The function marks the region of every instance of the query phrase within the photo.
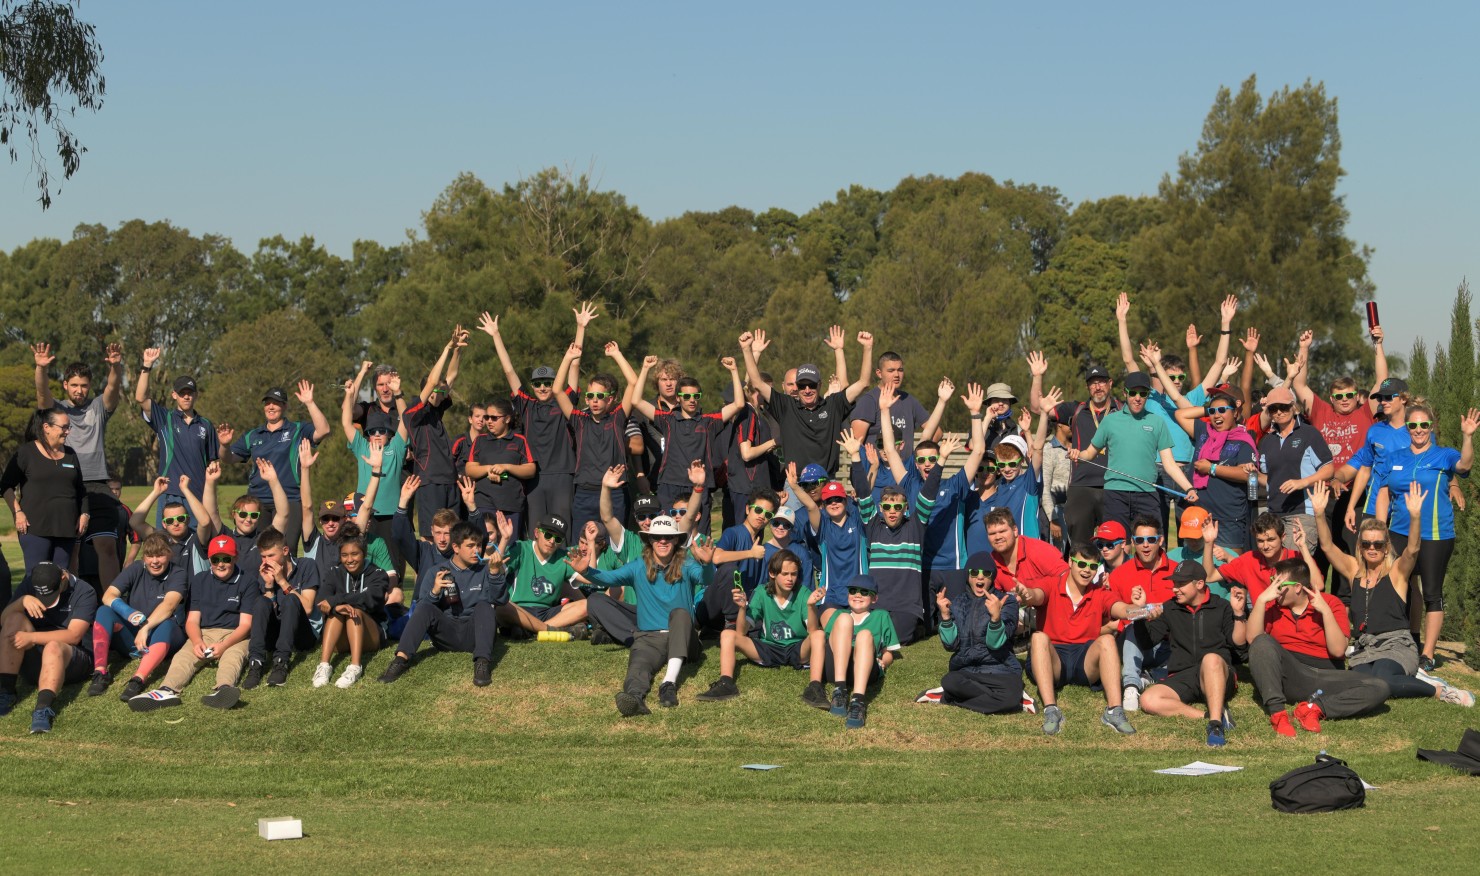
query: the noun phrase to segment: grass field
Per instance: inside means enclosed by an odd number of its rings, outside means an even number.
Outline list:
[[[1317,857],[1346,872],[1384,872],[1406,864],[1432,873],[1471,872],[1480,850],[1480,800],[1474,780],[1414,759],[1414,747],[1453,748],[1476,713],[1436,702],[1395,702],[1384,715],[1327,724],[1326,733],[1285,740],[1274,735],[1243,687],[1232,711],[1239,724],[1222,752],[1204,747],[1199,723],[1133,715],[1140,732],[1127,739],[1098,724],[1099,696],[1073,689],[1063,700],[1069,724],[1060,738],[1044,738],[1035,715],[986,718],[958,709],[911,702],[943,672],[944,653],[935,639],[911,646],[877,693],[865,730],[845,731],[840,720],[799,703],[803,674],[741,667],[741,699],[716,705],[692,700],[716,676],[716,648],[687,670],[677,709],[621,720],[611,702],[625,669],[626,652],[614,646],[499,642],[492,687],[474,689],[467,655],[438,654],[420,661],[394,686],[373,681],[390,657],[384,651],[370,663],[367,680],[346,691],[308,686],[314,657],[296,666],[285,688],[250,691],[239,709],[219,714],[197,704],[211,677],[197,679],[180,708],[136,716],[110,694],[93,700],[68,688],[53,734],[27,736],[31,692],[0,726],[1,810],[7,813],[7,872],[269,872],[273,873],[558,871],[611,872],[979,871],[1058,872],[1154,856],[1156,869],[1266,872]],[[1270,809],[1267,783],[1323,749],[1346,759],[1373,785],[1365,811],[1290,817]],[[284,814],[303,819],[305,840],[269,843],[256,837],[256,818]],[[1242,772],[1203,778],[1165,777],[1151,771],[1200,759],[1244,767]],[[1452,663],[1443,673],[1469,685],[1475,678]],[[782,765],[770,773],[741,770],[756,761]]]

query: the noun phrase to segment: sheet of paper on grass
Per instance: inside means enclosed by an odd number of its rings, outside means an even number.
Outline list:
[[[740,767],[743,769],[765,771],[780,768],[780,765],[760,764],[747,764]]]
[[[1239,771],[1243,767],[1212,764],[1200,761],[1195,761],[1185,766],[1158,770],[1154,771],[1159,774],[1179,776],[1203,776],[1228,772]]]

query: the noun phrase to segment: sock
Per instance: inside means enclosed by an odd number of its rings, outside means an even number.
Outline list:
[[[864,698],[864,694],[855,692],[851,696],[851,702],[862,702]]]
[[[49,708],[52,704],[56,695],[55,691],[42,689],[38,691],[36,702],[36,710]]]
[[[92,635],[95,670],[99,672],[106,672],[111,632],[101,624],[95,622],[92,626]]]
[[[136,677],[147,680],[163,661],[168,654],[168,642],[159,642],[150,645],[140,659],[139,667],[136,672]]]
[[[722,675],[720,678],[721,681],[729,681],[733,683],[733,675]]]
[[[17,684],[18,674],[14,673],[0,673],[0,691],[11,694],[15,694],[17,690],[16,686]]]
[[[676,683],[683,663],[683,658],[669,658],[667,668],[663,680],[664,683]]]

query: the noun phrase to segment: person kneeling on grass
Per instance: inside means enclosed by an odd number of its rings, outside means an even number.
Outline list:
[[[386,602],[391,582],[384,570],[367,562],[368,548],[364,537],[355,524],[345,524],[343,534],[337,546],[340,562],[331,568],[321,581],[317,606],[323,620],[321,660],[311,680],[315,688],[328,684],[332,673],[331,656],[336,652],[349,651],[350,661],[336,683],[341,690],[349,687],[362,677],[366,653],[378,650],[383,640],[383,630],[387,620]]]
[[[1100,720],[1122,734],[1136,733],[1122,709],[1119,650],[1114,636],[1100,631],[1110,619],[1125,620],[1128,612],[1128,604],[1117,601],[1113,591],[1094,584],[1099,566],[1097,552],[1091,545],[1077,545],[1070,551],[1071,566],[1057,585],[1044,590],[1019,584],[1015,591],[1022,606],[1044,607],[1039,616],[1042,629],[1032,634],[1029,669],[1044,701],[1043,731],[1052,736],[1061,732],[1065,717],[1056,702],[1056,687],[1068,684],[1092,687],[1106,680],[1103,689],[1107,704]]]
[[[1141,693],[1140,706],[1147,714],[1207,720],[1207,745],[1220,748],[1226,741],[1226,731],[1235,726],[1226,709],[1227,695],[1236,685],[1232,666],[1235,641],[1245,639],[1244,605],[1246,596],[1242,589],[1234,590],[1234,605],[1209,591],[1202,563],[1186,559],[1175,566],[1171,573],[1172,600],[1153,605],[1143,628],[1150,642],[1170,641],[1166,679]],[[1206,710],[1196,708],[1193,703],[1206,702]]]
[[[845,726],[850,729],[862,728],[866,724],[867,708],[864,698],[868,685],[875,680],[881,681],[888,667],[899,655],[900,647],[890,612],[873,608],[877,598],[877,584],[870,575],[856,575],[847,583],[847,609],[834,611],[823,628],[810,633],[812,654],[822,654],[822,660],[813,659],[811,666],[811,679],[801,698],[810,706],[829,709],[834,716],[845,717]],[[833,678],[834,684],[831,700],[826,696],[822,683],[824,676]],[[852,683],[851,698],[847,689],[850,679]]]
[[[924,692],[916,701],[959,706],[985,715],[1018,713],[1024,710],[1024,692],[1022,668],[1011,647],[1020,620],[1017,594],[994,589],[995,564],[989,552],[977,552],[967,560],[968,591],[951,599],[943,586],[937,593],[936,602],[941,618],[939,630],[941,644],[951,655],[948,668],[939,688]]]
[[[175,653],[160,686],[156,690],[134,696],[127,701],[130,709],[137,712],[147,712],[180,704],[179,694],[201,668],[212,662],[217,662],[216,684],[212,692],[202,697],[201,703],[212,708],[231,709],[240,700],[240,690],[236,685],[248,657],[251,630],[257,601],[261,598],[257,580],[237,567],[238,541],[224,533],[211,539],[205,548],[210,570],[195,575],[190,582],[185,629],[188,644]]]
[[[104,592],[92,629],[94,672],[87,691],[88,696],[100,696],[114,680],[107,670],[110,646],[127,657],[140,657],[138,669],[125,686],[119,698],[125,702],[144,691],[148,679],[159,666],[186,642],[184,627],[188,578],[186,570],[174,563],[172,546],[164,535],[156,532],[145,538],[140,547],[141,559],[127,566]]]
[[[30,730],[34,734],[50,732],[56,713],[52,707],[56,696],[63,684],[79,682],[87,678],[92,668],[90,631],[97,609],[97,596],[92,587],[55,564],[43,561],[35,565],[0,615],[0,718],[10,713],[17,701],[16,676],[23,675],[39,688]]]
[[[496,615],[500,624],[533,633],[549,630],[570,633],[572,638],[581,639],[587,636],[587,599],[577,599],[561,604],[562,595],[573,573],[562,547],[567,535],[567,521],[562,515],[548,514],[537,520],[533,539],[508,543],[514,535],[512,521],[500,520],[500,550],[507,558],[507,573],[513,580],[510,602],[497,608]]]
[[[701,701],[718,701],[732,699],[740,694],[734,681],[737,653],[742,653],[756,665],[768,668],[786,666],[802,669],[821,656],[813,654],[810,633],[820,628],[818,606],[823,596],[823,590],[800,588],[801,563],[796,554],[784,549],[773,554],[767,565],[768,582],[747,600],[742,587],[734,587],[731,596],[739,609],[734,628],[723,630],[720,637],[720,678],[705,692],[695,698]]]
[[[657,516],[641,534],[644,544],[641,558],[611,572],[589,568],[576,574],[577,578],[600,588],[620,587],[633,588],[637,598],[637,629],[631,647],[628,667],[622,690],[615,697],[617,709],[625,717],[651,713],[644,702],[658,668],[667,665],[658,693],[660,707],[677,707],[677,681],[684,661],[698,654],[700,649],[694,625],[694,608],[713,578],[714,542],[699,534],[686,549],[681,546],[686,537],[672,517]]]
[[[450,535],[453,551],[451,559],[436,569],[430,589],[416,604],[401,636],[395,656],[378,680],[383,683],[395,682],[405,671],[423,639],[430,635],[433,646],[439,650],[473,654],[473,683],[480,688],[491,684],[491,662],[496,633],[496,608],[509,602],[510,588],[502,557],[492,544],[483,556],[485,531],[482,525],[464,521],[453,525]],[[512,531],[512,522],[500,512],[498,518],[500,528]]]

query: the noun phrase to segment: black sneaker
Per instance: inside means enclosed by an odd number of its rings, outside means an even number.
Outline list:
[[[801,700],[806,704],[815,708],[826,710],[830,708],[831,704],[823,684],[818,681],[810,681],[801,696]]]
[[[491,660],[484,658],[476,658],[474,662],[473,682],[475,686],[484,687],[488,686],[491,682]]]
[[[105,671],[95,671],[87,688],[86,692],[89,697],[94,697],[102,695],[106,691],[113,681],[113,677]]]
[[[660,706],[667,708],[677,707],[679,703],[676,693],[676,684],[673,682],[664,682],[659,686],[658,701]]]
[[[17,694],[6,691],[0,691],[0,718],[9,714],[18,701]]]
[[[861,696],[854,696],[848,704],[845,725],[849,729],[858,729],[865,726],[867,715],[867,706]]]
[[[205,695],[201,698],[201,703],[208,707],[224,710],[233,708],[240,701],[240,689],[231,685],[220,685],[212,693]]]
[[[848,707],[848,693],[844,684],[835,684],[832,695],[830,705],[830,711],[834,716],[843,717],[847,715]]]
[[[289,661],[283,658],[275,658],[267,680],[268,686],[285,686],[289,669]]]
[[[1422,655],[1420,660],[1419,669],[1425,672],[1433,672],[1436,668],[1437,660],[1432,656]]]
[[[137,676],[132,676],[120,693],[120,700],[126,702],[132,698],[144,692],[145,686],[144,680]]]
[[[262,661],[258,660],[251,660],[248,665],[246,672],[241,684],[241,688],[245,690],[251,690],[256,688],[261,682],[264,669]]]
[[[394,657],[382,674],[377,680],[381,683],[393,683],[405,672],[409,665],[408,661],[400,657]]]
[[[740,692],[733,678],[726,676],[721,676],[708,690],[696,696],[696,700],[709,702],[729,700],[738,697]]]
[[[593,622],[590,634],[590,644],[593,646],[611,644],[615,644],[616,640],[599,624]]]
[[[643,698],[636,696],[623,690],[616,695],[615,700],[618,711],[623,717],[630,717],[650,714],[650,710],[646,705]]]
[[[587,640],[591,635],[591,630],[584,621],[561,628],[569,632],[573,641]]]

